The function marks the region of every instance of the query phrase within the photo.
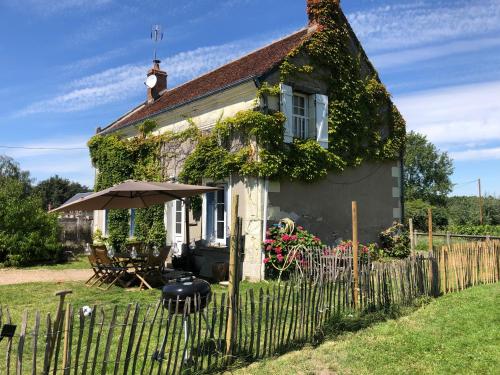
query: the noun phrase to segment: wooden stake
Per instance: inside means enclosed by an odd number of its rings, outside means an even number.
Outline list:
[[[479,212],[480,218],[479,216],[480,221],[480,225],[483,225],[483,207],[481,189],[481,181],[482,180],[478,179],[478,185],[479,203]]]
[[[353,256],[354,290],[354,307],[357,308],[358,302],[358,292],[359,294],[358,285],[358,230],[357,207],[357,202],[353,200],[352,205],[352,230],[353,252]]]
[[[50,357],[51,359],[55,348],[55,343],[57,338],[60,337],[61,332],[61,324],[63,315],[65,298],[67,294],[71,294],[73,292],[70,290],[62,290],[64,291],[59,291],[54,294],[59,297],[59,301],[55,319],[53,327],[54,327],[54,333],[52,337],[50,352]]]
[[[432,251],[433,249],[433,242],[432,223],[432,210],[429,206],[428,211],[428,240],[429,244],[428,245],[429,251]]]
[[[409,231],[410,243],[411,253],[414,254],[415,248],[414,237],[413,226],[413,222],[411,218],[409,220]]]
[[[233,195],[231,201],[231,217],[230,240],[230,252],[229,275],[228,296],[229,300],[228,307],[228,317],[226,331],[226,355],[230,355],[232,353],[234,341],[234,328],[236,325],[236,311],[235,307],[236,301],[236,292],[238,289],[239,278],[238,277],[238,261],[239,263],[238,254],[238,217],[239,195]]]

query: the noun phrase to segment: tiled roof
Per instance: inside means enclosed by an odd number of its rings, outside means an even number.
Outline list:
[[[102,132],[111,132],[142,121],[157,114],[199,98],[209,95],[225,88],[250,79],[260,77],[274,68],[286,57],[288,53],[298,46],[312,34],[312,30],[305,28],[273,43],[216,69],[177,87],[163,92],[161,96],[155,102],[142,104],[106,127]]]

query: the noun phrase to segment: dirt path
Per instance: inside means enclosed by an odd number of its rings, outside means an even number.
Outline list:
[[[31,270],[9,269],[0,269],[0,285],[18,284],[36,282],[56,282],[79,281],[86,281],[92,274],[92,270],[82,269],[51,270],[35,269]]]

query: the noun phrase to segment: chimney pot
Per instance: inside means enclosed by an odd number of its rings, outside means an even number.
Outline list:
[[[153,62],[153,67],[148,71],[147,76],[148,77],[151,75],[155,75],[157,79],[156,85],[152,88],[148,87],[147,90],[147,98],[148,102],[152,102],[156,100],[160,97],[161,92],[167,89],[167,73],[160,68],[160,60],[155,59]]]

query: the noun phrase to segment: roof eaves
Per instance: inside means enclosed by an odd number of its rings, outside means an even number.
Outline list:
[[[252,75],[253,76],[246,77],[230,84],[224,86],[212,91],[183,102],[171,106],[138,119],[132,122],[126,124],[116,129],[111,129],[112,125],[117,123],[118,120],[108,126],[101,131],[98,135],[103,135],[107,134],[133,126],[144,121],[149,118],[154,117],[181,107],[190,104],[194,102],[219,93],[249,81],[255,81],[256,76]]]

